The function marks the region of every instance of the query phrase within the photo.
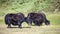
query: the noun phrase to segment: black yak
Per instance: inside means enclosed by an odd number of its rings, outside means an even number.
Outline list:
[[[6,15],[5,18],[5,24],[7,24],[10,29],[11,25],[11,24],[15,26],[16,25],[18,25],[18,27],[21,27],[21,25],[24,20],[24,14],[20,13],[15,13],[17,14],[11,13],[10,13]]]
[[[43,21],[45,24],[45,25],[49,25],[50,23],[49,19],[48,21],[45,14],[43,13],[29,13],[27,17],[27,22],[29,22],[32,26],[32,21],[35,25],[39,26],[42,25]]]

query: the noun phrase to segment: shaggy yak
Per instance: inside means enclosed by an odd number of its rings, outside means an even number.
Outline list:
[[[20,13],[15,13],[17,14],[9,13],[11,14],[7,14],[5,17],[5,24],[9,25],[8,26],[9,29],[11,26],[11,24],[15,26],[16,25],[18,25],[18,27],[21,27],[21,25],[24,20],[24,14]]]
[[[38,26],[42,25],[42,23],[45,23],[45,25],[49,25],[50,23],[49,19],[48,21],[45,14],[43,13],[29,13],[27,17],[26,21],[30,23],[31,26],[32,24],[33,23]]]

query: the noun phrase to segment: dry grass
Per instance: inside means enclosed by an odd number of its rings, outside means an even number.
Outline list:
[[[47,14],[47,17],[50,21],[51,25],[47,26],[46,25],[38,26],[29,26],[25,23],[22,24],[23,29],[22,27],[22,29],[18,28],[17,27],[17,26],[13,28],[7,28],[7,25],[4,24],[4,15],[3,18],[1,15],[0,18],[0,34],[60,34],[60,14]],[[30,27],[31,27],[31,28],[30,29]]]
[[[4,24],[0,24],[0,34],[60,34],[60,25],[54,25],[44,26],[46,25],[42,26],[30,26],[31,28],[28,27],[28,26],[24,27],[24,25],[22,29],[18,28],[17,29],[17,25],[15,28],[6,28],[8,27]]]

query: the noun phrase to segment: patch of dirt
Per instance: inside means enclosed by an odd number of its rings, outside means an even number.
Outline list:
[[[60,34],[60,26],[51,25],[49,26],[36,26],[24,27],[21,29],[16,26],[17,27],[7,28],[7,25],[3,24],[0,24],[0,34]]]

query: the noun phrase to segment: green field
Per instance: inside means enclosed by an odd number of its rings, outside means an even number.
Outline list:
[[[0,14],[1,15],[0,18],[0,34],[60,34],[60,13],[52,13],[54,14],[50,13],[46,13],[46,16],[49,21],[50,19],[50,24],[51,25],[47,26],[43,23],[43,25],[41,26],[27,26],[29,25],[25,22],[22,23],[22,27],[24,27],[22,29],[18,28],[16,27],[18,26],[14,26],[14,28],[7,28],[7,25],[5,25],[4,18],[5,15],[1,14],[3,15]]]
[[[60,34],[60,0],[0,0],[0,34]],[[7,28],[7,26],[4,21],[4,18],[7,13],[19,13],[19,12],[23,13],[26,17],[28,14],[28,13],[33,12],[44,12],[45,13],[48,20],[50,20],[50,24],[51,25],[47,26],[43,23],[43,25],[41,26],[30,26],[25,22],[22,23],[22,27],[24,28],[21,29],[17,27],[19,26],[14,26],[14,28]],[[12,27],[13,27],[13,26],[12,25]]]

